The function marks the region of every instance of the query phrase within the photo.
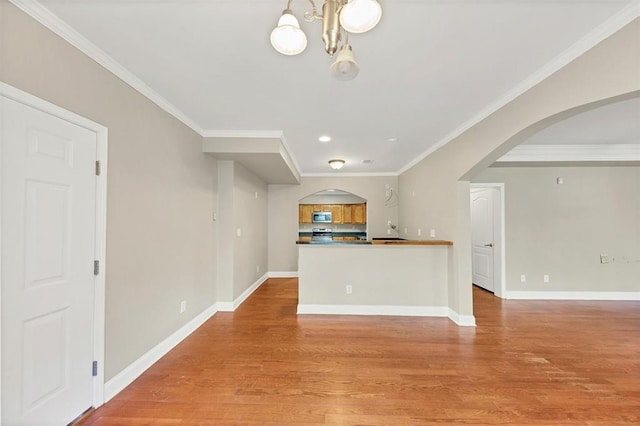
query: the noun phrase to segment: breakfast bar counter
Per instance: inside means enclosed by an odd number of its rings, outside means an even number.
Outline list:
[[[351,244],[360,245],[417,245],[440,246],[450,246],[454,243],[450,241],[442,240],[416,240],[394,239],[382,239],[364,240],[339,240],[325,241],[303,240],[298,240],[296,244],[305,244],[338,245],[347,245]]]
[[[448,316],[448,284],[450,277],[449,265],[452,253],[450,241],[427,240],[375,239],[371,240],[331,241],[298,241],[298,273],[299,289],[298,314],[344,314],[377,315]]]

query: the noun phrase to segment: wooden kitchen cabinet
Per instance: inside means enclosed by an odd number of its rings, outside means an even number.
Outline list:
[[[332,223],[336,224],[340,224],[343,223],[343,205],[339,204],[335,205],[326,205],[327,209],[326,211],[328,211],[332,213]]]
[[[299,207],[299,223],[312,223],[312,222],[313,205],[305,204],[300,204]]]
[[[366,203],[362,203],[360,204],[347,204],[343,205],[342,219],[344,224],[366,224]]]
[[[349,204],[344,204],[343,207],[342,217],[343,221],[342,223],[347,224],[352,224],[353,222],[353,205]]]
[[[302,204],[299,205],[299,223],[313,223],[313,212],[332,212],[332,224],[366,224],[366,203],[361,204],[330,204],[332,205]]]
[[[365,224],[366,222],[366,203],[361,203],[363,204],[354,204],[353,207],[352,219],[352,223],[357,224]]]

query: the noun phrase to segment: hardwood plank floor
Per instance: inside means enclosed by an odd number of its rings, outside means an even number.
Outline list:
[[[640,302],[503,301],[482,290],[474,289],[474,304],[478,328],[458,327],[446,318],[346,316],[296,316],[297,279],[269,279],[235,313],[218,313],[112,400],[83,420],[82,425],[313,425],[324,424],[357,425],[503,424],[564,425],[640,425]]]

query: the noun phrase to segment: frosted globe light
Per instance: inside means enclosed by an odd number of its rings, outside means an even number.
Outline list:
[[[285,10],[279,20],[278,25],[272,32],[270,38],[272,46],[280,53],[287,55],[296,55],[304,51],[307,45],[307,39],[305,34],[300,28],[298,20],[295,17],[290,10]]]
[[[342,9],[340,13],[340,25],[347,31],[353,33],[362,33],[370,30],[377,25],[381,18],[382,12],[380,4],[375,0],[350,0]]]
[[[337,59],[330,67],[330,72],[333,78],[343,81],[353,80],[358,75],[360,68],[353,56],[352,50],[350,45],[344,44],[340,50]]]

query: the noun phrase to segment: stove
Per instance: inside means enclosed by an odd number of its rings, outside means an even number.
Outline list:
[[[331,241],[333,240],[332,233],[332,229],[328,228],[313,228],[312,233],[312,240],[315,241]]]

